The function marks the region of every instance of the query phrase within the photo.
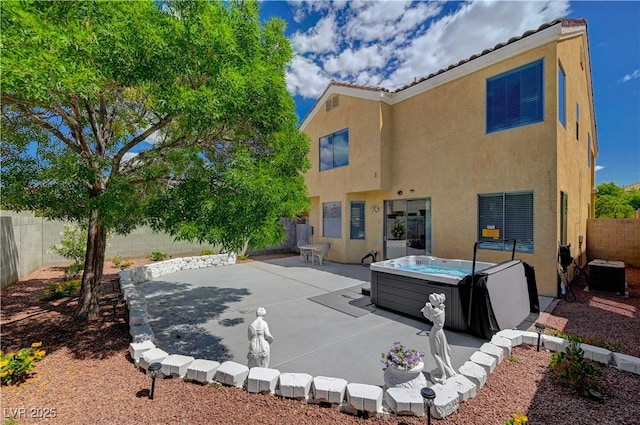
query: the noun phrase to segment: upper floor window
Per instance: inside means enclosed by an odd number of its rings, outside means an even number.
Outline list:
[[[348,148],[349,144],[348,129],[345,129],[320,138],[319,149],[320,147],[320,171],[328,170],[339,167],[348,165]]]
[[[479,247],[484,249],[511,250],[513,242],[503,242],[504,239],[516,239],[516,251],[530,253],[534,251],[533,202],[533,192],[515,192],[511,193],[478,194],[478,233]]]
[[[564,71],[561,65],[559,63],[558,72],[558,118],[559,122],[562,126],[566,128],[566,76]]]
[[[543,121],[544,90],[543,65],[543,59],[504,73],[494,77],[487,79],[487,133],[522,126]]]

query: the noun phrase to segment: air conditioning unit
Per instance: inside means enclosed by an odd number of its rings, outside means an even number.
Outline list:
[[[626,296],[626,285],[625,266],[624,262],[618,261],[612,261],[597,259],[589,262],[589,290],[614,294],[622,296]]]

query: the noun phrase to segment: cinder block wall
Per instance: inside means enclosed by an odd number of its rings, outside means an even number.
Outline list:
[[[48,253],[50,247],[60,243],[64,222],[49,220],[34,216],[31,212],[18,213],[5,211],[0,211],[1,231],[0,252],[1,256],[0,273],[1,277],[0,288],[15,282],[24,276],[41,267],[50,265],[69,264],[68,260],[54,253]],[[199,255],[203,249],[217,249],[211,245],[186,242],[175,242],[169,234],[153,232],[149,227],[139,227],[126,236],[114,235],[107,240],[106,260],[116,257],[131,258],[149,257],[152,252],[160,252],[170,255]],[[268,247],[263,250],[249,250],[251,254],[291,251],[296,246],[296,223],[288,220],[283,220],[289,237],[282,245]]]
[[[622,261],[629,266],[640,267],[640,219],[589,219],[587,223],[587,254],[589,260],[596,259],[604,259],[609,260]]]

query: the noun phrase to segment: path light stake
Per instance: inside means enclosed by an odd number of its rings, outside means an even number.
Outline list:
[[[434,404],[434,400],[436,396],[435,391],[429,387],[421,388],[421,395],[424,400],[424,405],[426,409],[427,413],[426,412],[427,420],[427,425],[431,425],[431,408]]]
[[[116,297],[112,298],[111,297],[110,302],[111,303],[113,310],[113,316],[115,319],[117,311],[118,298]]]
[[[545,327],[543,324],[536,322],[534,325],[538,334],[537,346],[537,350],[539,353],[540,349],[540,346],[541,336],[545,328]]]
[[[148,367],[148,371],[152,379],[151,391],[150,392],[149,399],[153,400],[154,398],[155,382],[157,377],[159,376],[160,370],[162,366],[160,363],[154,362],[156,363],[151,363]]]

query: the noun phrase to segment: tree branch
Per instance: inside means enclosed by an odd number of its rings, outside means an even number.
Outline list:
[[[175,117],[175,115],[167,115],[155,124],[150,127],[142,133],[135,137],[121,148],[116,154],[113,159],[112,164],[112,174],[119,172],[122,159],[125,153],[129,152],[131,149],[144,140],[156,131],[163,128],[169,124]]]
[[[15,98],[16,102],[12,102],[18,109],[24,113],[26,118],[34,122],[55,136],[72,150],[78,154],[82,154],[82,149],[71,139],[66,136],[57,128],[42,118],[28,107],[16,99]],[[3,98],[7,99],[7,96],[3,96]]]
[[[85,109],[87,113],[89,123],[97,143],[103,143],[103,139],[101,136],[96,119],[92,106],[88,99],[85,98],[84,101]]]

